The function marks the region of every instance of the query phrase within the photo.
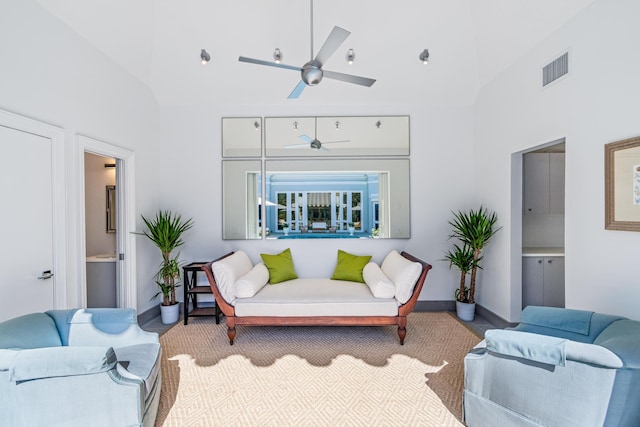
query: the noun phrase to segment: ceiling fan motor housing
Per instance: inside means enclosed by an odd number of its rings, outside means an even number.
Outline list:
[[[320,83],[323,77],[323,73],[319,65],[314,62],[316,61],[312,61],[307,63],[302,67],[301,74],[301,78],[306,84],[310,86],[314,86]]]

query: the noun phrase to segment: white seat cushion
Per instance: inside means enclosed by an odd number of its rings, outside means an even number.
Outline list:
[[[302,317],[309,316],[396,316],[398,312],[398,303],[395,298],[374,298],[366,284],[348,281],[332,280],[325,278],[300,278],[280,283],[276,285],[263,287],[255,296],[236,300],[235,313],[237,317],[254,316],[269,316],[273,317],[282,316]]]

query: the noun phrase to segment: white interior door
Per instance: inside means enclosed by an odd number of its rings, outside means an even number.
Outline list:
[[[0,145],[5,160],[0,170],[0,182],[2,183],[3,201],[0,211],[0,260],[0,295],[0,321],[31,312],[50,310],[55,307],[55,285],[53,227],[52,166],[52,139],[0,125]],[[47,271],[54,276],[48,277]]]

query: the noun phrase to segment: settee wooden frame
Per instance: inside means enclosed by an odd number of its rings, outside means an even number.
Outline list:
[[[226,317],[227,333],[230,345],[233,345],[236,333],[236,326],[240,325],[249,326],[307,326],[311,325],[328,326],[372,326],[397,325],[400,344],[403,345],[406,334],[407,316],[413,311],[425,281],[428,272],[433,266],[403,251],[401,255],[411,261],[418,262],[422,265],[422,271],[414,287],[412,295],[406,303],[398,307],[398,314],[394,316],[309,316],[301,317],[291,316],[287,317],[279,316],[235,316],[235,307],[229,304],[222,296],[219,290],[212,271],[212,264],[234,253],[230,252],[223,256],[202,266],[206,274],[217,304]]]

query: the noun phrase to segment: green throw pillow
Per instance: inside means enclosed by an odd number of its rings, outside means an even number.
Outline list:
[[[365,283],[362,272],[365,266],[370,260],[372,256],[359,256],[351,254],[341,250],[338,250],[338,259],[336,267],[331,280],[341,280]]]
[[[271,284],[275,284],[289,280],[296,279],[298,277],[295,271],[290,249],[288,248],[277,255],[267,254],[259,254],[269,271],[269,281]]]

